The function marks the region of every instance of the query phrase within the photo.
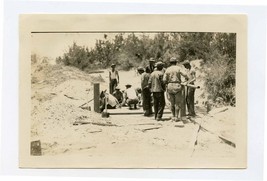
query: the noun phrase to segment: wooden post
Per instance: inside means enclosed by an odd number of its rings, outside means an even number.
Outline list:
[[[31,152],[30,150],[31,155],[35,156],[39,156],[42,155],[41,146],[41,141],[39,140],[35,141],[32,141],[31,144]]]
[[[94,111],[98,113],[100,113],[100,88],[99,83],[95,83],[94,86]]]

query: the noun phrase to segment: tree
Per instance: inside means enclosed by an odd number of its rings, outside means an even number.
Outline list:
[[[77,45],[75,42],[71,45],[66,53],[56,59],[56,63],[63,63],[68,66],[74,66],[80,68],[81,70],[101,68],[107,68],[113,63],[117,64],[119,69],[128,70],[135,67],[148,65],[147,59],[152,57],[156,59],[156,61],[160,60],[164,62],[168,65],[170,57],[176,57],[179,61],[199,59],[203,59],[203,68],[206,72],[205,82],[206,90],[214,100],[218,96],[223,98],[227,102],[234,98],[235,94],[236,50],[236,33],[227,33],[193,32],[171,32],[169,33],[161,32],[153,34],[139,33],[120,33],[116,34],[114,38],[110,39],[108,34],[104,34],[102,40],[96,40],[94,47],[90,48]]]

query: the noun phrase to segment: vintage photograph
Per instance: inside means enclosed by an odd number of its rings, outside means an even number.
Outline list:
[[[237,120],[238,109],[237,104],[237,32],[169,31],[148,31],[142,30],[128,31],[30,31],[30,102],[29,143],[30,149],[29,157],[42,160],[60,157],[69,158],[79,157],[88,159],[87,165],[93,168],[181,168],[193,167],[186,160],[195,162],[212,159],[227,160],[235,160],[239,153],[238,121],[246,122],[246,120]],[[214,168],[228,167],[224,164],[215,164]],[[106,164],[110,161],[116,165]],[[127,164],[120,165],[120,161]],[[232,167],[230,162],[228,166]]]

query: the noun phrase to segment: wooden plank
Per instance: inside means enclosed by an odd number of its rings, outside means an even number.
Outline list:
[[[76,121],[72,124],[75,126],[87,124],[90,124],[100,126],[109,126],[122,127],[120,126],[115,124],[109,123],[105,122],[107,123],[101,122],[95,122],[83,120],[84,121]]]
[[[103,73],[105,72],[102,70],[95,70],[93,71],[92,69],[91,71],[87,71],[88,74]]]
[[[231,138],[226,138],[226,137],[221,135],[220,133],[216,133],[215,131],[212,131],[212,129],[208,127],[208,125],[203,124],[200,122],[196,120],[190,119],[191,121],[199,125],[200,126],[200,130],[209,132],[210,133],[216,136],[226,143],[227,144],[235,148],[236,146],[235,142],[230,139]]]
[[[145,132],[151,130],[159,129],[163,127],[161,126],[153,126],[149,125],[151,126],[142,126],[142,128],[136,128],[134,129],[140,131]]]
[[[32,141],[31,144],[31,153],[30,151],[31,155],[36,156],[41,156],[42,155],[41,146],[41,141],[39,140],[35,141]]]
[[[111,115],[127,115],[142,114],[144,113],[142,108],[141,107],[139,108],[130,110],[128,107],[120,107],[122,108],[112,109],[108,109],[108,111],[110,114]],[[171,113],[169,109],[165,109],[164,111],[164,115],[165,114]]]
[[[95,83],[94,86],[94,111],[98,113],[100,113],[100,87],[99,83]]]

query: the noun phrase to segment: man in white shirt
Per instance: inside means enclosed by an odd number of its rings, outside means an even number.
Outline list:
[[[193,117],[196,116],[194,106],[194,100],[195,88],[189,87],[188,85],[186,93],[186,102],[188,111],[188,115]],[[187,84],[194,85],[196,80],[196,73],[194,69],[192,69],[191,65],[189,61],[190,60],[187,60],[183,62],[184,67],[187,69],[187,74],[188,78],[185,80],[187,80]]]
[[[134,109],[137,109],[137,105],[139,101],[138,99],[138,95],[135,89],[133,88],[132,87],[129,83],[128,85],[127,83],[124,97],[125,100],[123,101],[126,102],[130,110],[131,109],[133,108],[130,106],[134,105]]]

